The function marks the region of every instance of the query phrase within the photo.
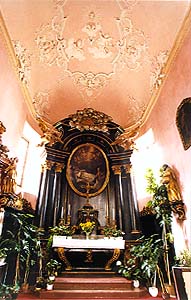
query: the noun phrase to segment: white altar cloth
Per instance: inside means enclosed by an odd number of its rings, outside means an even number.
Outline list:
[[[101,239],[103,238],[95,239],[78,239],[74,238],[70,239],[67,239],[62,236],[53,236],[53,240],[52,247],[62,248],[77,249],[125,249],[125,240],[121,239]]]

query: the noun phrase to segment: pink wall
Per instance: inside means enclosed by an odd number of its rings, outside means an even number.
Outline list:
[[[1,35],[0,36],[0,60],[1,64],[0,69],[1,69],[0,82],[0,119],[3,123],[6,128],[6,132],[2,136],[3,140],[3,144],[7,146],[10,151],[8,156],[12,157],[15,156],[17,144],[18,140],[21,135],[23,128],[24,122],[26,118],[27,108],[24,102],[23,97],[19,83],[16,78],[16,74],[14,69],[10,63],[10,59],[7,55],[7,50]]]
[[[157,147],[161,149],[161,153],[160,160],[162,156],[164,161],[160,161],[160,167],[165,162],[174,168],[179,178],[182,190],[183,200],[187,208],[187,219],[185,222],[187,232],[184,239],[190,239],[190,221],[191,195],[191,148],[185,151],[182,144],[176,125],[176,116],[177,108],[184,98],[191,97],[191,29],[190,31],[185,39],[181,49],[175,59],[162,90],[162,92],[156,104],[142,130],[142,134],[146,133],[151,127],[154,135],[154,139],[157,143]],[[139,202],[145,201],[144,196],[141,200],[141,195],[139,195]],[[152,167],[149,163],[149,157],[143,159],[148,159],[148,167]],[[159,159],[156,153],[156,161]]]

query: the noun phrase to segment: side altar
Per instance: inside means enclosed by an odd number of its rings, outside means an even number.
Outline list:
[[[75,268],[79,269],[80,267],[83,269],[90,268],[93,264],[96,270],[96,264],[98,270],[103,268],[106,272],[112,270],[112,264],[118,260],[121,254],[125,248],[125,240],[118,238],[114,239],[110,238],[111,239],[106,239],[102,237],[96,236],[91,239],[83,239],[78,237],[65,238],[62,236],[53,236],[53,241],[52,246],[57,252],[59,257],[64,264],[67,271],[71,270]],[[78,255],[78,266],[76,265],[75,254],[77,252],[83,254],[80,261]],[[96,257],[98,253],[99,259],[99,264],[96,263]],[[69,255],[73,252],[73,258]]]

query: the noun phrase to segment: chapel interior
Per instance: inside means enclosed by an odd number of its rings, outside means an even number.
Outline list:
[[[103,276],[104,280],[119,280],[117,265],[119,261],[126,264],[130,258],[130,248],[157,234],[162,239],[170,233],[173,237],[172,246],[166,245],[164,259],[156,275],[161,297],[167,299],[190,300],[191,294],[184,296],[187,286],[182,288],[178,271],[173,274],[174,257],[186,249],[191,250],[191,164],[189,163],[191,148],[191,0],[102,0],[0,0],[0,183],[0,253],[4,241],[17,235],[17,246],[22,240],[21,230],[38,231],[38,256],[33,255],[37,249],[29,244],[27,259],[34,261],[28,270],[27,265],[20,271],[19,266],[22,253],[19,249],[0,266],[0,281],[2,285],[15,285],[15,280],[21,285],[27,282],[29,292],[42,299],[59,299],[74,298],[69,289],[68,296],[64,296],[64,281],[71,276],[86,278]],[[163,187],[163,196],[167,198],[171,221],[169,228],[165,227],[149,205],[156,195],[156,186]],[[54,291],[59,290],[61,297],[37,286],[38,279],[47,279],[47,264],[50,258],[59,262],[60,272],[54,284]],[[134,287],[133,277],[121,297],[125,299],[143,299],[148,294],[147,287]],[[95,299],[117,299],[116,295],[107,296],[103,290]],[[62,238],[61,229],[68,229],[66,240]],[[147,178],[153,174],[156,185]],[[108,238],[112,234],[121,238],[112,240]],[[173,288],[169,293],[166,284]],[[160,275],[164,268],[164,280]],[[79,300],[84,297],[79,292]],[[19,290],[24,295],[24,288]]]

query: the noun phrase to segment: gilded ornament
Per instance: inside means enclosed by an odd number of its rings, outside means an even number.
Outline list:
[[[1,183],[1,192],[4,193],[15,193],[17,185],[16,180],[17,174],[16,167],[18,160],[18,159],[16,156],[15,158],[11,158],[9,161],[9,165],[4,169],[3,168]]]
[[[125,130],[125,132],[118,136],[112,144],[113,145],[117,145],[121,146],[124,150],[135,149],[135,139],[138,137],[139,131],[138,131],[140,126],[139,126],[134,129],[130,130]]]
[[[113,120],[112,119],[112,118],[103,113],[93,110],[95,109],[90,108],[86,108],[83,110],[78,110],[76,114],[70,115],[71,120],[69,124],[72,128],[75,128],[81,131],[88,130],[94,131],[98,131],[107,132],[108,130],[107,123]]]
[[[62,133],[57,130],[53,125],[43,120],[39,117],[36,117],[36,119],[38,122],[38,124],[43,133],[43,135],[41,137],[41,142],[38,146],[42,147],[43,146],[47,144],[50,146],[54,145],[57,142],[62,143],[61,137],[62,135]]]

